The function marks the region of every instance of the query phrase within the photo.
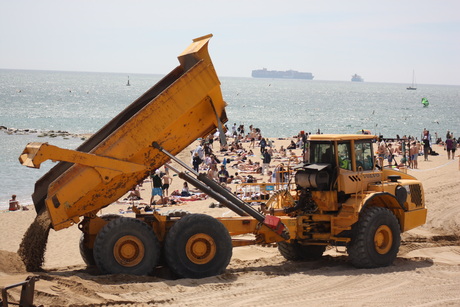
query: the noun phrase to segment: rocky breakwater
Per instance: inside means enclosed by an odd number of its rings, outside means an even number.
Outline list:
[[[0,131],[10,135],[23,135],[36,134],[38,138],[39,137],[50,137],[52,138],[57,137],[61,137],[64,139],[75,138],[79,138],[83,140],[85,140],[91,136],[91,134],[77,134],[66,131],[57,130],[57,131],[52,130],[48,130],[42,131],[44,130],[30,129],[21,129],[3,126],[0,126]]]

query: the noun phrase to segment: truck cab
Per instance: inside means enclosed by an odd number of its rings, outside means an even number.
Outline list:
[[[323,134],[310,136],[307,148],[308,152],[305,162],[295,169],[295,191],[296,201],[289,207],[283,209],[284,213],[297,218],[298,222],[289,232],[297,234],[290,242],[281,244],[280,251],[287,259],[296,259],[309,250],[318,250],[316,246],[321,244],[345,247],[353,264],[358,267],[377,267],[391,264],[396,257],[400,242],[400,233],[421,225],[425,223],[427,211],[424,204],[422,183],[412,176],[389,168],[380,169],[375,167],[373,147],[376,137],[371,135],[349,134]]]
[[[377,136],[365,135],[339,134],[335,135],[325,134],[319,135],[311,135],[309,141],[309,164],[329,165],[328,169],[329,179],[328,188],[336,190],[344,194],[350,194],[355,192],[371,182],[377,182],[382,180],[382,172],[375,168],[373,145]]]

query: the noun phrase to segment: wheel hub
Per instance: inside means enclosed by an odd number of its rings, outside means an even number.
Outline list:
[[[380,254],[385,254],[389,252],[392,246],[393,242],[393,238],[391,230],[387,225],[381,225],[377,230],[375,233],[374,238],[374,244],[376,251]]]
[[[114,246],[113,251],[114,256],[117,262],[121,265],[127,267],[132,267],[140,263],[144,257],[145,250],[142,241],[138,238],[134,236],[124,236],[117,240]]]
[[[186,248],[186,254],[190,261],[196,264],[202,264],[207,263],[212,260],[215,256],[216,252],[216,246],[214,241],[212,237],[204,233],[200,233],[193,236],[187,241]]]

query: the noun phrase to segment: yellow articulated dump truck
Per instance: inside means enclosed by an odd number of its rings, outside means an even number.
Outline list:
[[[181,64],[75,150],[62,149],[45,143],[29,143],[19,158],[23,165],[38,168],[42,162],[48,160],[61,161],[36,183],[33,198],[39,222],[50,226],[37,229],[46,234],[50,227],[57,231],[77,224],[82,233],[80,244],[81,255],[88,265],[96,265],[101,272],[107,274],[151,274],[160,263],[169,267],[178,277],[199,278],[216,275],[224,272],[231,259],[233,247],[255,244],[277,243],[280,252],[287,260],[305,260],[320,257],[328,245],[342,247],[347,250],[353,266],[367,268],[391,265],[396,257],[400,243],[400,233],[425,223],[426,215],[422,184],[413,177],[390,169],[381,170],[374,168],[373,135],[313,135],[309,141],[309,154],[302,163],[291,169],[283,190],[276,191],[270,199],[257,210],[204,174],[196,172],[174,156],[195,140],[222,128],[227,119],[219,81],[208,53],[209,35],[195,39],[178,58]],[[237,213],[239,217],[215,218],[202,214],[187,214],[183,216],[168,216],[135,208],[135,218],[113,215],[98,215],[100,209],[110,205],[171,158],[186,170],[172,169],[183,179]],[[29,270],[36,268],[32,255],[44,256],[28,246],[33,242],[26,236],[38,233],[29,229],[23,240],[21,256]],[[254,234],[250,239],[241,239],[241,234]]]

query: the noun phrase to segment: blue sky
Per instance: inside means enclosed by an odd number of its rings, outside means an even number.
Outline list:
[[[460,84],[460,0],[380,1],[240,1],[194,0],[180,1],[106,0],[96,1],[54,0],[34,1],[18,0],[12,1],[0,0],[0,68],[81,71],[166,74],[178,65],[177,57],[194,38],[210,33],[214,34],[209,50],[219,76],[250,77],[251,70],[262,68],[281,70],[291,69],[312,72],[316,80],[350,80],[352,74],[358,73],[368,82],[410,83],[414,69],[418,84]]]

